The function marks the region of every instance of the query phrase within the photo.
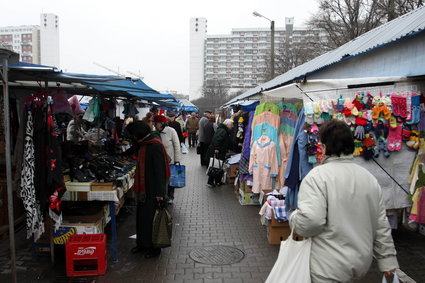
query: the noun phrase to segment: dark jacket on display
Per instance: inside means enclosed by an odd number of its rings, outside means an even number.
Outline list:
[[[231,141],[230,132],[226,125],[222,124],[220,124],[217,129],[214,135],[213,136],[212,141],[207,151],[206,156],[206,161],[209,162],[209,159],[214,156],[214,152],[217,148],[219,150],[218,157],[219,159],[224,160],[227,152],[228,152]]]

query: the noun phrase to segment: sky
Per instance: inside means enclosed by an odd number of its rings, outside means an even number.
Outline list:
[[[143,81],[151,87],[162,92],[169,90],[189,95],[189,23],[191,17],[205,17],[208,22],[208,34],[230,34],[232,28],[271,27],[266,19],[252,16],[254,10],[274,21],[276,27],[284,27],[286,17],[294,17],[294,26],[302,26],[317,9],[317,0],[170,0],[120,0],[116,1],[104,0],[17,0],[11,1],[3,0],[0,16],[0,26],[40,25],[40,13],[52,13],[59,16],[60,39],[60,67],[63,71],[88,74],[111,75],[112,73],[94,64],[95,62],[131,77],[128,71],[143,76]]]

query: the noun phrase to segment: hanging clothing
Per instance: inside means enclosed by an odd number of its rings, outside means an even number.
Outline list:
[[[27,239],[34,235],[34,240],[38,239],[44,231],[44,226],[42,214],[40,208],[40,203],[37,201],[34,180],[35,164],[35,158],[33,138],[33,122],[32,111],[27,111],[27,121],[25,134],[24,153],[24,157],[21,175],[21,190],[20,194],[26,213],[26,217]]]
[[[299,186],[302,180],[312,168],[312,164],[308,163],[307,155],[306,153],[305,146],[308,142],[307,134],[304,130],[305,117],[304,113],[304,109],[302,108],[299,114],[295,130],[294,137],[292,142],[285,174],[285,184],[288,188],[288,193],[285,200],[285,205],[286,203],[288,209],[292,209],[297,208],[297,199]]]
[[[259,105],[258,105],[255,110],[255,116],[256,116],[265,112],[270,112],[276,115],[279,115],[280,111],[279,107],[276,105],[272,103],[263,103]]]
[[[62,222],[61,203],[61,199],[66,190],[64,182],[60,147],[58,137],[58,129],[51,109],[49,105],[47,115],[47,167],[47,183],[44,192],[41,196],[41,198],[46,198],[49,202],[49,214],[54,222],[56,228],[58,228]]]
[[[274,142],[270,140],[269,136],[263,135],[256,141],[254,143],[252,147],[250,160],[249,165],[249,171],[253,176],[253,182],[252,193],[259,193],[264,190],[270,190],[272,187],[272,177],[276,177],[278,172],[278,162],[276,154],[276,146]]]
[[[83,119],[90,122],[94,122],[96,118],[99,118],[100,116],[100,107],[101,103],[100,98],[96,97],[93,97],[89,102],[89,104],[84,114]]]
[[[260,123],[262,124],[257,124],[253,129],[252,139],[254,144],[256,140],[258,140],[261,136],[265,135],[269,137],[271,141],[273,141],[275,145],[279,145],[278,134],[278,129],[271,125],[272,124],[264,123]],[[280,148],[281,147],[277,146],[275,148],[277,157],[278,159],[278,163],[280,166]],[[252,152],[252,147],[251,150]]]

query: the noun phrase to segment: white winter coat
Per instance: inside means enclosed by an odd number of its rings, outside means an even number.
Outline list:
[[[161,140],[170,159],[170,164],[174,164],[176,162],[181,162],[181,150],[180,143],[177,132],[176,132],[174,128],[167,126],[162,130],[164,131],[159,132],[161,139]]]
[[[351,156],[331,157],[327,158],[324,163],[311,170],[301,183],[298,199],[298,208],[290,217],[290,224],[292,228],[295,224],[295,232],[300,235],[312,238],[310,265],[312,282],[328,282],[332,281],[347,282],[363,277],[367,273],[374,255],[377,260],[380,271],[388,271],[398,268],[397,260],[390,227],[386,216],[384,203],[381,189],[375,177],[363,168],[353,162],[353,157]]]

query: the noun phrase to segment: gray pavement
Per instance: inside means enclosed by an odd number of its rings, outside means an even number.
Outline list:
[[[135,240],[128,238],[136,232],[135,223],[135,207],[129,207],[121,210],[117,218],[118,240],[118,262],[109,261],[107,275],[94,277],[65,278],[64,250],[57,249],[57,262],[51,265],[48,254],[35,260],[31,256],[31,242],[25,239],[25,229],[19,230],[16,234],[19,282],[206,282],[264,282],[277,257],[279,246],[268,245],[266,227],[261,225],[258,214],[259,206],[240,206],[232,186],[228,185],[211,189],[206,187],[207,176],[204,169],[199,166],[199,157],[192,148],[189,154],[185,155],[182,163],[187,166],[187,188],[176,189],[176,198],[174,204],[170,206],[174,223],[172,247],[164,249],[159,258],[146,259],[140,254],[131,254],[130,250],[135,244]],[[407,275],[403,282],[425,282],[425,236],[399,228],[394,235],[401,270]],[[197,263],[190,258],[189,254],[194,248],[222,245],[238,248],[246,255],[240,262],[227,265],[214,265]],[[0,239],[0,282],[10,282],[10,269],[7,239]],[[359,282],[381,282],[382,276],[374,263],[367,276]]]

